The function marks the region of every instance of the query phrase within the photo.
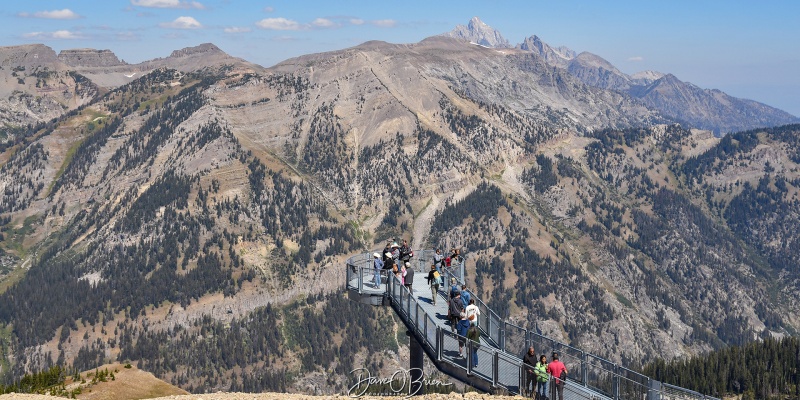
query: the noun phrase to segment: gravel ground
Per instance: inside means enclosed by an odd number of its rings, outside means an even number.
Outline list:
[[[210,394],[201,394],[161,397],[151,400],[281,400],[285,399],[296,400],[340,400],[353,399],[350,397],[341,395],[323,396],[314,396],[297,394],[281,393],[262,393],[258,394],[248,393],[214,393]],[[416,400],[448,400],[463,399],[467,400],[512,399],[522,399],[522,397],[495,396],[476,393],[468,393],[464,394],[452,393],[448,395],[440,394],[435,394],[412,397]],[[0,396],[0,400],[45,400],[62,399],[57,397],[27,394],[6,394]],[[381,397],[365,396],[360,398],[365,400],[376,399],[402,399],[402,396]]]

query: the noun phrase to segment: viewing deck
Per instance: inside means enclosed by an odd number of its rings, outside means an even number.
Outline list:
[[[426,278],[430,268],[433,251],[420,251],[411,263],[415,273],[411,289],[404,287],[392,274],[389,279],[384,271],[379,285],[375,285],[371,253],[352,256],[346,266],[348,292],[351,299],[369,304],[391,306],[406,326],[411,337],[412,364],[415,364],[415,352],[424,352],[440,371],[479,390],[490,393],[524,394],[522,354],[533,344],[538,354],[546,354],[549,362],[552,351],[560,352],[560,359],[567,367],[569,374],[564,390],[564,399],[638,399],[642,400],[693,399],[716,399],[685,389],[662,383],[597,356],[504,321],[472,292],[471,297],[479,308],[478,326],[481,332],[481,343],[477,345],[452,331],[447,318],[448,282],[454,277],[460,284],[465,281],[463,265],[442,269],[444,286],[438,290],[435,306]],[[459,342],[465,343],[464,356],[477,352],[479,362],[473,366],[472,357],[459,356]],[[416,363],[421,367],[421,359]]]

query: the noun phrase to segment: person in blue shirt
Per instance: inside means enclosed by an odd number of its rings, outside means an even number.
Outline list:
[[[470,294],[466,289],[466,285],[462,285],[461,288],[461,299],[465,309],[469,304],[470,298],[471,298]]]

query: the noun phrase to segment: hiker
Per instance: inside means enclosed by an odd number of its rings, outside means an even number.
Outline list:
[[[392,249],[391,253],[396,265],[400,266],[400,254],[399,245],[395,242],[394,241],[391,245]]]
[[[539,362],[535,365],[534,369],[535,375],[536,373],[537,385],[538,385],[536,393],[539,400],[545,400],[547,392],[546,390],[549,378],[547,371],[548,364],[547,362],[546,355],[542,354],[540,357]]]
[[[392,254],[388,252],[384,254],[384,265],[383,269],[389,271],[387,270],[391,270],[394,274],[396,266],[392,257],[391,255]],[[388,277],[388,272],[387,275]]]
[[[410,265],[410,263],[406,263],[403,268],[404,268],[404,285],[408,288],[409,292],[413,294],[413,286],[412,288],[415,271],[414,270]]]
[[[530,346],[525,354],[523,358],[524,372],[524,385],[523,394],[532,398],[537,389],[537,377],[535,373],[535,367],[537,363],[537,359],[534,347]]]
[[[381,281],[381,277],[380,273],[384,266],[384,263],[381,258],[381,254],[377,253],[373,253],[374,261],[373,260],[374,277],[374,281],[375,288],[380,287]]]
[[[478,367],[478,348],[480,344],[480,333],[479,329],[475,326],[471,326],[467,331],[467,337],[472,343],[472,365],[473,369]]]
[[[436,300],[438,292],[441,282],[441,276],[435,266],[436,265],[432,265],[427,277],[428,283],[431,289],[432,297],[431,297],[433,305],[436,305]]]
[[[451,299],[457,296],[456,295],[457,293],[460,297],[461,292],[459,289],[458,283],[455,277],[451,277],[450,297]],[[463,303],[462,306],[463,308]]]
[[[451,331],[455,333],[456,331],[456,327],[460,319],[460,316],[463,311],[462,304],[460,297],[460,292],[457,292],[455,297],[451,298],[448,305],[448,317],[450,321],[451,327]]]
[[[433,256],[433,262],[434,266],[439,273],[440,274],[442,274],[442,268],[444,257],[441,253],[441,249],[437,248],[434,255]]]
[[[382,260],[385,264],[391,256],[392,249],[391,248],[391,241],[390,241],[388,242],[387,242],[385,247],[381,253],[383,256]]]
[[[471,297],[470,293],[466,290],[466,286],[465,284],[461,286],[461,297],[463,305],[465,309],[469,304]]]
[[[461,338],[462,337],[466,338],[470,324],[463,309],[462,310],[458,317],[457,330],[458,335],[460,335],[459,340],[459,355],[462,355],[462,350],[466,344],[465,339]],[[466,359],[466,354],[463,355]]]
[[[400,259],[406,266],[408,269],[410,266],[410,261],[413,256],[413,251],[408,245],[406,240],[404,238],[402,246],[399,249],[399,255]]]
[[[478,318],[481,313],[479,309],[475,304],[475,299],[469,299],[469,305],[465,308],[465,312],[470,323],[473,327],[478,325]]]
[[[548,365],[546,369],[547,373],[552,377],[553,383],[551,386],[551,399],[555,400],[557,394],[559,399],[559,400],[563,400],[563,391],[566,378],[568,372],[564,364],[559,359],[559,353],[553,351],[552,356],[552,360]]]

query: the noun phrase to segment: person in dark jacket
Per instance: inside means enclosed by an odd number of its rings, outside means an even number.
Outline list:
[[[434,265],[432,265],[426,279],[431,289],[432,298],[432,304],[436,306],[436,300],[438,296],[439,284],[439,277],[437,276],[439,273]]]
[[[523,394],[533,398],[533,394],[536,393],[537,385],[537,381],[535,371],[535,367],[538,362],[535,351],[533,346],[531,346],[523,357],[524,373],[524,387]]]
[[[448,316],[450,320],[452,332],[456,333],[456,328],[458,323],[460,319],[460,316],[463,311],[463,305],[460,297],[460,293],[457,293],[449,302],[448,312]]]
[[[408,265],[406,265],[406,270],[404,280],[404,285],[408,288],[409,292],[413,294],[413,290],[412,286],[413,282],[414,274],[415,273],[414,268],[412,268]]]

